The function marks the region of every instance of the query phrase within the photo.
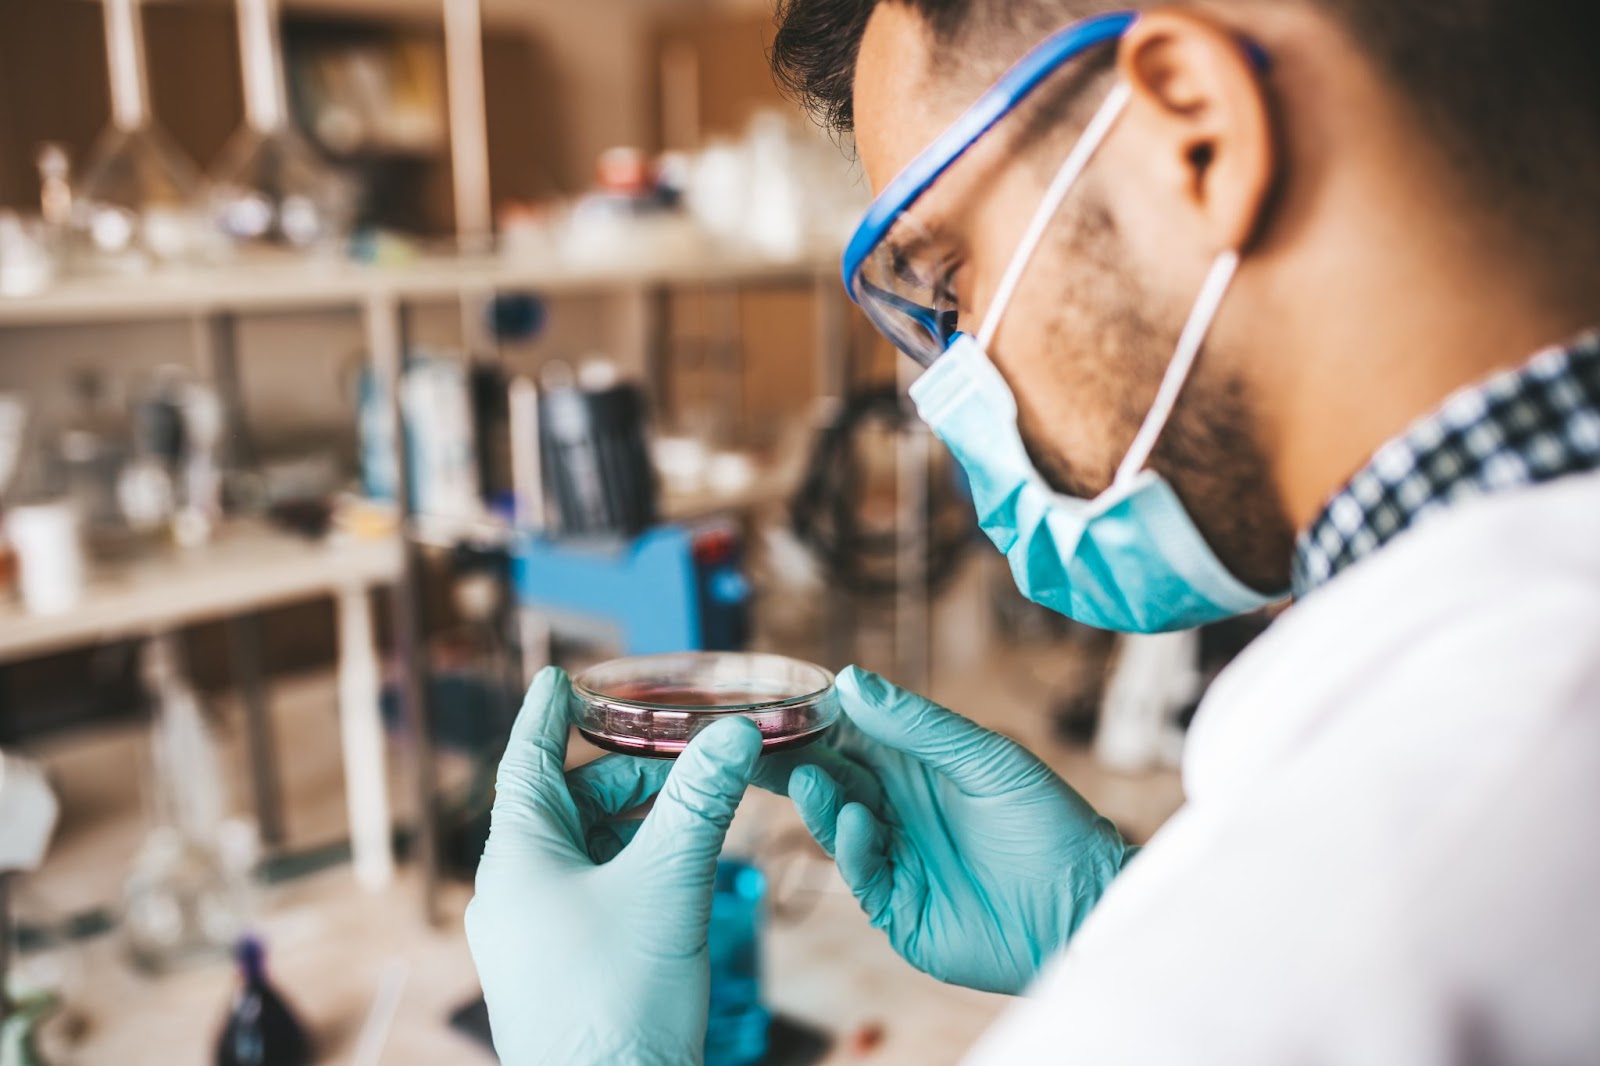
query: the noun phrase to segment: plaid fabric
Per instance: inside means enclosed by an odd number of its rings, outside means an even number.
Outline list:
[[[1292,571],[1294,594],[1303,597],[1386,544],[1425,515],[1472,496],[1542,483],[1570,474],[1600,469],[1600,333],[1594,333],[1567,347],[1544,350],[1520,369],[1501,374],[1453,395],[1440,409],[1382,447],[1330,502],[1298,541]]]

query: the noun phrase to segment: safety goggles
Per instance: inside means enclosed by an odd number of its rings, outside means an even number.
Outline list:
[[[930,366],[948,349],[958,330],[958,311],[948,276],[936,256],[929,255],[930,235],[908,212],[921,196],[983,136],[1047,79],[1067,63],[1102,44],[1120,39],[1137,18],[1133,12],[1119,12],[1086,19],[1055,33],[1033,49],[912,162],[875,198],[847,247],[843,258],[843,279],[850,296],[896,347],[924,367]]]

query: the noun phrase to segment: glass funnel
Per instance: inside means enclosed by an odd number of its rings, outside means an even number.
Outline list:
[[[112,103],[112,124],[93,148],[73,205],[71,220],[73,266],[87,272],[138,273],[154,266],[190,262],[202,254],[207,240],[202,207],[202,180],[196,167],[151,120],[138,0],[103,0]]]
[[[212,173],[211,205],[213,222],[232,248],[254,252],[277,249],[332,254],[338,251],[351,221],[353,196],[349,183],[324,162],[289,122],[276,0],[236,0],[246,107],[246,122],[225,147]]]

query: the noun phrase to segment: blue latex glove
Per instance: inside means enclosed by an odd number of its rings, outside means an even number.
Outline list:
[[[770,787],[784,769],[793,768],[786,788],[811,833],[830,854],[873,925],[885,931],[896,950],[914,966],[944,981],[987,991],[1019,993],[1038,972],[1043,962],[1065,945],[1135,849],[1056,774],[1021,746],[919,696],[899,690],[873,674],[851,667],[839,675],[838,687],[846,717],[818,747],[765,760],[759,782]]]
[[[639,775],[608,772],[619,760],[610,756],[570,775],[562,773],[570,726],[570,687],[565,673],[549,668],[536,677],[518,717],[499,771],[491,831],[466,916],[466,933],[485,993],[496,1050],[505,1066],[547,1063],[565,1066],[682,1066],[702,1062],[709,997],[708,931],[716,860],[735,810],[755,770],[761,736],[749,721],[727,720],[703,731],[669,769],[654,807],[642,823],[618,823],[614,818],[649,798]]]

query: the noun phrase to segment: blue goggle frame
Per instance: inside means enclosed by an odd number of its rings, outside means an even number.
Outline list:
[[[895,294],[860,292],[857,283],[862,267],[898,220],[930,187],[984,135],[1052,74],[1071,60],[1104,43],[1120,39],[1138,18],[1135,12],[1116,12],[1088,18],[1058,31],[1031,50],[928,147],[910,162],[871,204],[847,246],[842,259],[843,282],[853,301],[860,305],[863,296],[891,296]],[[896,309],[920,321],[934,338],[946,333],[943,316],[933,308],[901,306],[910,302],[896,298]]]
[[[907,213],[920,197],[984,135],[1057,70],[1095,47],[1121,39],[1137,21],[1137,12],[1123,11],[1088,18],[1056,32],[1032,49],[928,147],[919,153],[870,205],[843,254],[842,273],[846,291],[888,339],[913,360],[928,367],[944,352],[958,333],[958,316],[949,299],[923,288],[921,292],[896,291],[895,271],[870,269],[898,222],[911,219]],[[1253,65],[1265,72],[1271,66],[1268,54],[1250,38],[1238,40]]]

